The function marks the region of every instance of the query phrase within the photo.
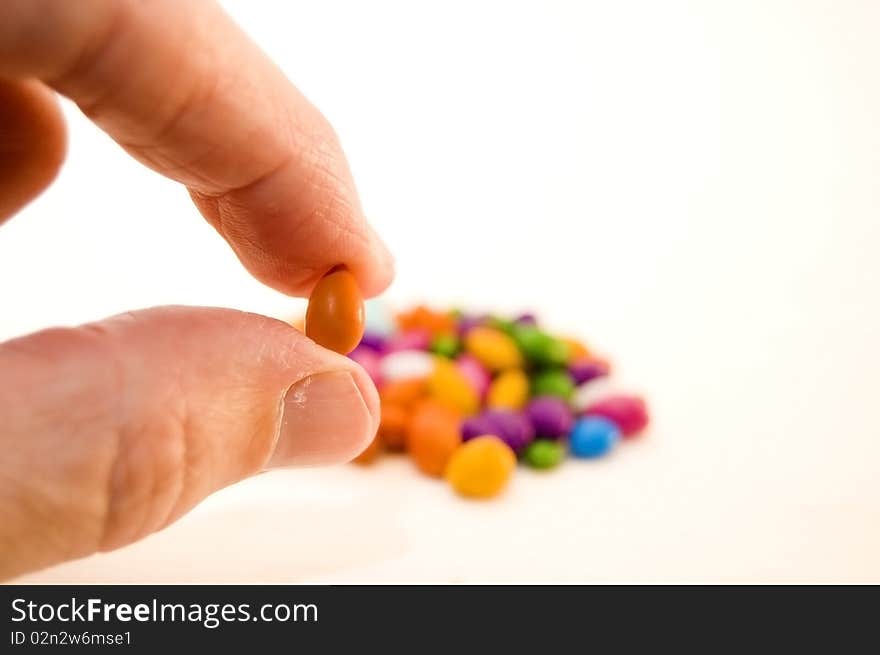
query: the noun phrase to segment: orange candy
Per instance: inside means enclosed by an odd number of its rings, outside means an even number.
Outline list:
[[[378,435],[389,450],[402,450],[405,448],[407,424],[410,416],[410,411],[406,408],[400,405],[383,401],[381,405],[381,414]]]
[[[383,404],[387,403],[398,405],[405,408],[409,408],[419,400],[425,396],[427,392],[427,385],[425,380],[421,379],[405,379],[397,381],[385,383],[380,390],[380,398]]]
[[[315,286],[309,299],[305,320],[305,334],[321,346],[345,355],[352,351],[360,341],[364,330],[364,311],[363,300],[354,276],[345,267],[336,267],[327,273]]]
[[[425,399],[414,408],[407,424],[406,435],[407,448],[416,465],[425,473],[432,476],[439,477],[443,475],[448,461],[461,442],[460,431],[460,417],[458,413],[431,399]]]
[[[377,434],[370,443],[353,461],[359,464],[370,464],[376,459],[383,449],[383,439]]]
[[[451,314],[434,311],[427,307],[423,306],[418,306],[407,312],[397,315],[397,323],[402,331],[419,330],[424,330],[428,332],[433,336],[444,334],[455,333],[456,329],[456,323]]]

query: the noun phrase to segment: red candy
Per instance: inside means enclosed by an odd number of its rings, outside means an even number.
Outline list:
[[[646,405],[643,399],[636,396],[620,395],[606,397],[589,406],[584,415],[602,416],[614,422],[620,429],[624,437],[633,437],[647,426],[649,419]]]

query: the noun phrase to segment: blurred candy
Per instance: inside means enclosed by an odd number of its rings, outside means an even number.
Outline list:
[[[486,403],[488,407],[495,408],[520,409],[525,406],[529,396],[529,379],[521,369],[510,369],[501,373],[491,382],[486,395]]]
[[[566,436],[570,430],[573,422],[573,417],[567,402],[555,396],[542,396],[532,400],[527,407],[527,415],[534,429],[535,434],[539,437],[557,439]]]
[[[508,446],[494,436],[487,435],[478,437],[458,447],[453,453],[446,467],[445,476],[455,491],[464,496],[479,498],[488,498],[498,494],[506,487],[516,465],[516,456]]]
[[[431,341],[431,334],[425,330],[417,329],[419,330],[411,330],[393,335],[386,339],[383,349],[385,353],[390,353],[407,350],[427,350]]]
[[[581,384],[576,387],[569,401],[573,412],[576,414],[582,414],[591,405],[603,398],[616,394],[618,389],[617,384],[607,377],[600,377]]]
[[[486,393],[491,381],[490,373],[486,369],[476,358],[471,355],[465,353],[456,358],[455,362],[460,371],[466,376],[480,397],[483,398]]]
[[[382,379],[388,382],[410,379],[427,378],[434,371],[435,359],[431,354],[418,350],[403,350],[387,354],[380,362],[379,371]]]
[[[492,427],[489,433],[498,437],[516,452],[520,451],[534,439],[535,433],[532,423],[524,414],[510,410],[488,410],[483,414]]]
[[[499,371],[509,368],[521,367],[523,363],[519,349],[510,337],[498,330],[487,327],[475,327],[469,331],[465,337],[465,345],[467,350],[491,371]]]
[[[465,417],[478,411],[480,401],[479,396],[467,377],[449,360],[442,358],[438,358],[434,365],[434,369],[428,380],[428,390],[431,396],[442,404],[455,410]]]
[[[571,376],[566,369],[548,369],[537,374],[532,381],[532,394],[535,396],[552,395],[557,396],[565,400],[569,400],[574,390],[574,384]]]
[[[377,434],[370,443],[353,461],[359,464],[371,464],[381,454],[383,447],[382,438]]]
[[[460,351],[460,340],[455,334],[439,334],[432,339],[430,346],[430,351],[443,357],[452,358]]]
[[[488,320],[488,315],[472,315],[462,314],[458,320],[458,327],[457,332],[460,337],[464,337],[472,328],[485,325]]]
[[[421,305],[397,315],[397,324],[402,331],[417,330],[426,331],[432,336],[456,332],[456,320],[451,312],[437,312],[425,306]]]
[[[430,399],[422,401],[415,407],[406,427],[406,447],[415,464],[426,474],[437,477],[442,476],[450,457],[461,442],[460,433],[460,422],[458,413]]]
[[[575,360],[569,364],[568,370],[576,386],[592,380],[596,378],[608,375],[610,371],[610,367],[606,361],[598,359],[582,358]]]
[[[397,404],[382,401],[381,406],[381,411],[380,422],[377,434],[386,448],[390,450],[404,450],[406,441],[406,427],[411,413],[407,407]]]
[[[557,467],[568,454],[581,458],[598,457],[610,451],[621,438],[639,433],[649,420],[643,399],[620,393],[610,376],[609,363],[591,355],[582,342],[543,331],[532,313],[511,317],[434,310],[422,305],[393,318],[385,305],[367,302],[367,329],[349,357],[364,368],[378,387],[382,414],[375,439],[355,460],[366,465],[385,451],[407,451],[420,471],[435,477],[445,476],[457,493],[472,497],[490,497],[499,493],[510,480],[518,456],[524,464],[539,470]]]
[[[602,456],[611,450],[621,437],[621,432],[617,425],[611,421],[601,416],[587,416],[576,421],[570,435],[569,445],[571,453],[575,456],[583,458],[590,458]]]
[[[386,341],[386,336],[367,330],[361,338],[360,347],[368,348],[377,352],[381,352],[384,350]]]
[[[523,324],[517,324],[512,328],[511,335],[526,359],[533,363],[543,366],[560,366],[566,364],[570,357],[569,347],[563,342],[550,336],[533,325]]]
[[[539,439],[532,442],[523,452],[523,461],[533,468],[540,469],[548,469],[553,468],[560,464],[565,455],[565,449],[562,443],[557,441]]]
[[[618,395],[605,398],[589,406],[586,412],[585,416],[602,416],[615,423],[620,429],[624,437],[632,437],[639,433],[647,426],[649,419],[647,408],[643,399],[637,396],[625,395]]]
[[[380,385],[381,381],[380,366],[380,357],[375,351],[363,345],[359,345],[347,356],[365,369],[375,385]]]

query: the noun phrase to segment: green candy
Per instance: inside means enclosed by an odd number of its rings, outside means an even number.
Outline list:
[[[530,466],[537,469],[549,469],[559,465],[565,456],[565,449],[562,443],[556,441],[544,439],[537,439],[528,445],[522,453],[523,460]]]
[[[550,395],[559,397],[567,401],[571,398],[575,387],[573,380],[570,374],[563,369],[550,369],[538,373],[532,380],[532,395],[537,396]]]
[[[514,321],[496,316],[491,316],[488,321],[488,325],[510,336],[512,335],[517,326],[517,325]]]
[[[460,346],[460,341],[455,335],[449,334],[442,334],[435,337],[431,343],[430,348],[431,352],[447,358],[452,358],[459,352]]]
[[[569,346],[565,343],[530,325],[513,325],[511,335],[526,359],[536,364],[552,366],[560,366],[566,364],[570,358]]]

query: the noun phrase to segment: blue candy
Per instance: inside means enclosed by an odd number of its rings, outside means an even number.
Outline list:
[[[576,421],[570,434],[570,451],[575,457],[587,458],[598,457],[608,453],[621,437],[620,429],[610,420],[597,416],[587,416]]]

